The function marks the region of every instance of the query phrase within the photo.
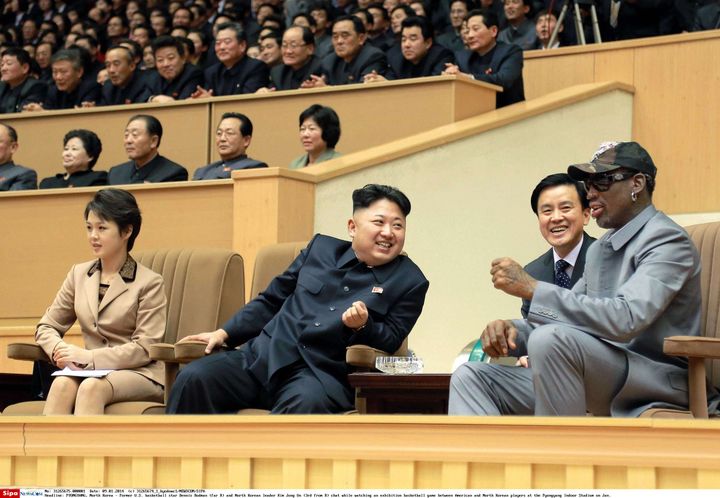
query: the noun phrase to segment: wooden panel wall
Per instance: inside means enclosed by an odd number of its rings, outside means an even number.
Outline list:
[[[208,488],[348,488],[352,489],[475,488],[607,488],[611,489],[698,488],[720,487],[720,451],[716,443],[720,426],[712,422],[574,418],[403,416],[215,416],[211,425],[204,416],[142,416],[70,417],[0,417],[0,485],[10,486]]]
[[[663,210],[673,213],[720,212],[720,170],[716,167],[720,160],[720,147],[716,144],[720,131],[720,46],[720,32],[715,31],[604,44],[600,46],[573,47],[547,52],[528,52],[525,56],[525,82],[527,98],[535,98],[571,84],[606,81],[621,81],[635,87],[633,137],[649,150],[659,170],[655,202]]]

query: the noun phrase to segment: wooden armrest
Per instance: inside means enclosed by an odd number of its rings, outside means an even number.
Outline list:
[[[353,345],[346,348],[346,362],[351,366],[375,370],[375,358],[391,356],[389,353],[371,347],[366,345]]]
[[[7,352],[8,358],[19,360],[34,361],[44,361],[50,363],[50,360],[40,346],[36,344],[24,343],[12,343],[8,345]]]
[[[173,344],[163,343],[158,343],[150,345],[149,354],[151,359],[156,361],[171,362],[175,362],[175,348]]]
[[[700,358],[720,358],[720,339],[707,337],[689,336],[673,336],[664,339],[663,352],[667,355]]]
[[[207,347],[207,343],[200,341],[194,341],[185,341],[179,342],[174,345],[175,355],[175,360],[180,363],[188,363],[199,358],[206,356],[205,349]],[[216,350],[212,352],[219,351],[220,350]],[[225,349],[224,347],[220,349]]]

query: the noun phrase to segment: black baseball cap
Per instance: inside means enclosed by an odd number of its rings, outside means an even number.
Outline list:
[[[589,163],[574,164],[568,167],[568,174],[575,180],[581,181],[594,174],[609,172],[621,168],[631,169],[648,175],[652,178],[656,177],[657,169],[652,159],[646,150],[636,142],[607,142],[602,144]]]

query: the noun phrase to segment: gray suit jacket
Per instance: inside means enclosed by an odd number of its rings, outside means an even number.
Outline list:
[[[552,248],[545,253],[525,266],[525,271],[537,280],[554,284],[555,280],[555,270],[553,250]],[[570,283],[571,287],[582,277],[584,271],[586,255],[587,250],[596,239],[590,236],[586,233],[583,233],[583,241],[575,264],[573,270]],[[523,318],[527,318],[528,313],[530,306],[530,301],[523,299],[522,302],[521,313]]]
[[[22,190],[37,189],[37,173],[33,170],[20,165],[15,164],[11,161],[0,166],[0,191],[11,191]]]
[[[687,364],[684,359],[667,356],[662,351],[664,337],[678,334],[699,335],[701,328],[700,262],[696,248],[685,231],[664,214],[649,206],[619,230],[610,230],[588,249],[584,275],[570,291],[541,281],[535,290],[527,320],[514,321],[520,335],[520,341],[525,343],[533,328],[548,324],[564,325],[595,336],[624,352],[629,360],[626,381],[611,404],[612,416],[636,416],[649,407],[687,407]]]

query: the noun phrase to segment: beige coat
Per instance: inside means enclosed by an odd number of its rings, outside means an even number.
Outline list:
[[[96,260],[73,266],[53,302],[39,322],[35,336],[36,341],[49,357],[65,333],[78,320],[86,349],[92,351],[93,359],[87,369],[131,369],[162,385],[164,381],[163,365],[150,360],[148,352],[150,344],[160,342],[164,336],[166,325],[166,299],[162,277],[156,273],[129,258],[118,276],[113,279],[100,305],[99,302],[100,271],[89,272],[98,264]]]

